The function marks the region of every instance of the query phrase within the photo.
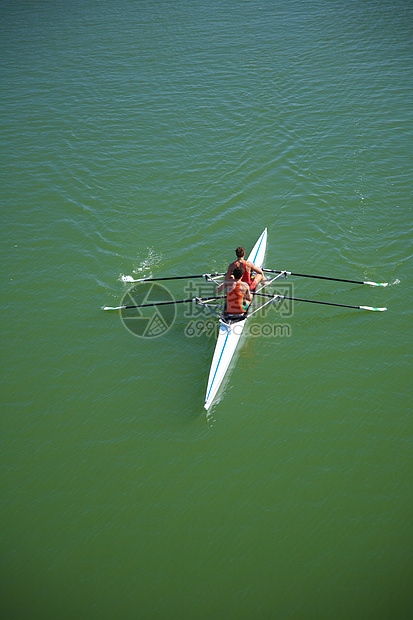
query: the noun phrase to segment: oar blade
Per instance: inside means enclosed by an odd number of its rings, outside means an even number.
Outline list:
[[[135,280],[132,276],[128,275],[122,275],[121,277],[121,281],[128,283],[132,283],[137,282],[140,280]]]
[[[125,306],[121,306],[113,307],[104,306],[103,305],[102,310],[107,311],[116,310],[120,310],[125,308]]]
[[[363,284],[372,286],[381,287],[386,287],[390,284],[388,283],[378,283],[370,281],[364,281]]]
[[[365,306],[359,306],[360,309],[371,311],[375,311],[380,312],[387,311],[387,308],[385,307],[380,308]]]

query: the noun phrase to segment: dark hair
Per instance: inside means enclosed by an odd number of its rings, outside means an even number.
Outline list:
[[[237,280],[241,279],[244,274],[244,270],[243,267],[240,266],[235,268],[232,275],[233,275],[235,280]]]
[[[245,254],[245,249],[241,246],[239,246],[235,251],[236,254],[238,258],[242,258]]]

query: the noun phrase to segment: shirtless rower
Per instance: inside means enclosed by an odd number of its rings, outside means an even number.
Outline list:
[[[245,249],[242,247],[238,247],[235,252],[237,257],[236,261],[235,261],[229,265],[225,278],[225,280],[229,280],[233,274],[235,268],[240,267],[244,268],[244,274],[242,278],[242,282],[248,283],[251,291],[255,290],[259,282],[264,279],[264,274],[261,268],[257,267],[250,261],[245,261]],[[257,274],[251,277],[251,272]]]
[[[226,292],[226,307],[225,312],[229,315],[243,315],[248,309],[248,307],[253,298],[248,284],[242,281],[244,270],[242,267],[236,267],[233,271],[231,277],[225,279],[217,288],[217,294],[221,293],[225,288]]]

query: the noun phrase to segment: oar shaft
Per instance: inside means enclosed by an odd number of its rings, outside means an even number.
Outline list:
[[[163,301],[146,304],[128,305],[113,307],[103,307],[103,310],[118,310],[140,308],[144,308],[165,305],[170,305],[184,303],[196,302],[197,300],[202,301],[206,301],[214,299],[224,299],[220,296],[214,296],[216,297],[195,298],[191,298],[182,300],[170,301]]]
[[[154,278],[143,278],[134,281],[136,282],[147,282],[162,281],[175,280],[192,279],[210,277],[215,277],[225,275],[220,273],[215,273],[211,274],[203,274],[183,276],[158,277]]]
[[[358,284],[365,284],[365,282],[346,279],[326,277],[327,276],[321,276],[305,274],[289,272],[286,273],[293,276],[310,278],[319,279],[342,282]],[[284,271],[267,269],[263,269],[264,272],[273,273],[282,273]]]
[[[355,309],[361,309],[382,310],[386,310],[384,309],[371,308],[366,306],[358,306],[342,304],[313,300],[298,298],[281,295],[277,296],[267,294],[257,293],[257,295],[267,297],[272,297],[277,298],[278,296],[281,300],[285,299],[295,301],[311,303],[348,308]]]
[[[186,299],[184,300],[171,301],[163,302],[158,302],[146,304],[132,305],[122,306],[122,309],[126,309],[141,308],[158,306],[167,305],[171,305],[175,304],[192,302],[194,300],[192,299]]]
[[[305,299],[296,298],[288,297],[283,297],[286,299],[296,301],[311,303],[326,305],[342,307],[356,309],[360,309],[360,306],[355,306],[351,305],[341,304],[329,302],[320,301]]]

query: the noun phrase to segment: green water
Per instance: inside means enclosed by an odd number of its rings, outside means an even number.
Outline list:
[[[1,2],[1,76],[3,331],[2,400],[2,617],[9,619],[312,619],[411,619],[412,564],[411,209],[413,122],[412,4],[403,0],[328,1],[122,0],[95,2]],[[272,309],[254,325],[287,325],[289,335],[246,337],[218,401],[206,417],[203,404],[215,339],[213,332],[188,337],[188,308],[179,307],[172,327],[160,338],[142,339],[128,333],[116,312],[102,312],[102,305],[118,305],[127,288],[119,275],[157,276],[225,270],[238,244],[250,249],[266,226],[268,231],[267,267],[305,273],[393,283],[382,288],[289,277],[294,296],[346,304],[389,307],[383,314],[296,302],[288,317]],[[176,299],[186,294],[188,283],[167,284]]]

